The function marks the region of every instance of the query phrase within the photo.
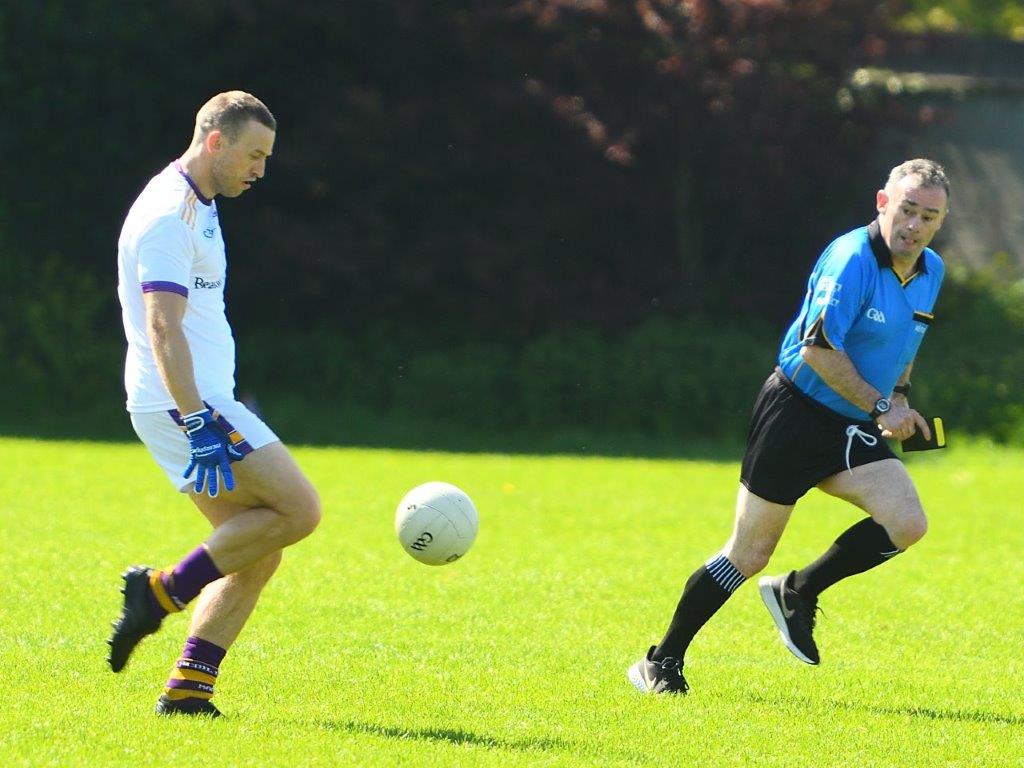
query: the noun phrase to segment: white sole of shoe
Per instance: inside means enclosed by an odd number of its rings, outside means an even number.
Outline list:
[[[640,692],[645,693],[649,692],[644,682],[643,677],[640,671],[640,662],[637,662],[628,669],[627,676],[629,680]]]
[[[807,657],[791,640],[786,622],[772,586],[773,577],[763,577],[758,582],[759,592],[764,603],[779,630],[780,636],[784,644],[791,653],[801,661],[809,665],[819,664]]]

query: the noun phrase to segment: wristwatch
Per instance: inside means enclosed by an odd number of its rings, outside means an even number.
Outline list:
[[[893,387],[893,392],[904,396],[908,396],[911,389],[911,384],[908,380],[908,382],[902,385],[898,384]]]
[[[869,417],[873,420],[877,419],[881,415],[889,412],[892,406],[890,400],[884,397],[882,397],[875,402],[873,410],[869,413]]]

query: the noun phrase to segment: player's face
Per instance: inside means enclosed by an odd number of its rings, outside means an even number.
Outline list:
[[[947,211],[947,195],[941,186],[920,187],[921,179],[916,175],[910,175],[878,192],[876,200],[881,233],[894,258],[915,261],[940,229]]]
[[[213,179],[217,189],[216,193],[228,197],[238,197],[266,173],[266,160],[271,156],[276,133],[255,120],[250,120],[240,132],[238,137],[233,143],[222,133],[213,144]]]

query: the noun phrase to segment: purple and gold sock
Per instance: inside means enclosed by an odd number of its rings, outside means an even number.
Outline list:
[[[213,561],[205,545],[201,545],[190,553],[170,571],[153,571],[150,577],[152,604],[161,616],[183,610],[201,591],[205,585],[224,577]]]
[[[213,697],[215,681],[218,675],[220,665],[226,653],[226,649],[210,642],[191,635],[186,642],[181,656],[173,668],[163,693],[168,698],[174,701],[182,701],[186,699],[197,699],[208,700]]]

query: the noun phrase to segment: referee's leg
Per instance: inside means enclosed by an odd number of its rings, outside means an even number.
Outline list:
[[[927,520],[916,490],[902,462],[894,457],[854,467],[851,471],[843,471],[824,480],[817,487],[824,492],[853,504],[870,515],[846,530],[820,558],[796,573],[793,582],[794,589],[807,600],[816,600],[820,593],[840,580],[876,567],[904,551],[921,539],[927,531]]]
[[[830,477],[819,484],[818,488],[828,494],[852,503],[866,512],[876,524],[884,528],[894,547],[902,551],[919,541],[927,531],[927,519],[915,487],[903,463],[897,459],[886,459],[853,468],[852,472],[844,471]]]
[[[813,633],[819,595],[826,589],[844,579],[871,569],[888,561],[921,539],[927,531],[927,521],[915,488],[904,466],[898,459],[890,458],[844,470],[822,481],[817,487],[824,492],[854,504],[870,515],[845,530],[818,559],[801,569],[782,576],[760,579],[762,597],[779,628],[784,642],[798,659],[816,665],[820,660]]]
[[[766,566],[788,522],[794,506],[767,501],[741,485],[737,496],[734,529],[732,535],[723,548],[712,556],[690,576],[667,631],[652,655],[654,660],[670,657],[681,660],[694,636],[744,582]]]
[[[658,645],[650,647],[645,658],[638,660],[627,672],[628,679],[641,691],[652,693],[685,693],[689,688],[682,674],[683,659],[689,645],[696,634],[746,580],[766,565],[791,515],[793,505],[774,503],[760,497],[741,485],[737,498],[734,531],[723,549],[713,555],[691,575],[686,584],[667,631]]]

